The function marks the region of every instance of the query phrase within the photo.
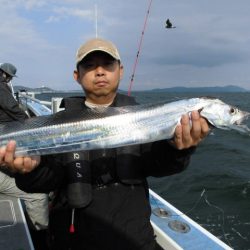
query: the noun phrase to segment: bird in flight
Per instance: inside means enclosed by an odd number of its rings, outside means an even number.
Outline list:
[[[169,29],[172,28],[176,28],[176,26],[173,26],[169,19],[166,20],[166,24],[165,28]]]

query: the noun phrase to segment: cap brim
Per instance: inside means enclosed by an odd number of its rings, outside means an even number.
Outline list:
[[[85,58],[90,54],[96,52],[101,52],[105,53],[109,55],[116,60],[120,60],[120,57],[115,55],[107,50],[101,49],[94,49],[92,50],[91,50],[84,54],[79,58],[78,59],[76,63],[78,64]]]

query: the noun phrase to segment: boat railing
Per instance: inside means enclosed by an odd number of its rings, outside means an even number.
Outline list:
[[[25,98],[23,99],[32,101],[45,105],[49,107],[51,107],[51,101],[49,101],[39,100],[35,98],[35,93],[31,92],[18,92],[16,93],[17,95],[17,99],[20,98]]]

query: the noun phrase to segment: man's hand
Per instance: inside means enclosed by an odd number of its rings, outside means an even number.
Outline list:
[[[37,167],[40,163],[40,156],[26,157],[15,157],[15,153],[16,145],[15,141],[11,141],[4,147],[0,148],[0,166],[2,166],[7,167],[10,171],[14,172],[27,173],[31,171]]]
[[[192,126],[190,126],[190,123],[188,114],[182,116],[181,120],[181,124],[176,127],[175,134],[172,143],[177,149],[184,149],[188,148],[192,146],[197,146],[199,142],[200,143],[202,139],[206,137],[210,130],[207,122],[204,118],[200,117],[199,112],[194,110],[191,114]]]

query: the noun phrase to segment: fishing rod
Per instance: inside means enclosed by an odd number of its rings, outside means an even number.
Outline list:
[[[149,4],[148,9],[146,14],[144,23],[143,28],[141,35],[140,41],[139,42],[138,49],[135,60],[132,73],[131,78],[131,79],[128,91],[128,96],[130,96],[132,87],[134,80],[135,73],[138,61],[139,56],[141,49],[142,43],[146,28],[147,22],[149,15],[151,7],[152,1],[154,0],[149,0]]]

